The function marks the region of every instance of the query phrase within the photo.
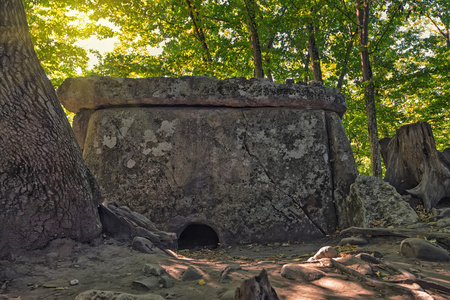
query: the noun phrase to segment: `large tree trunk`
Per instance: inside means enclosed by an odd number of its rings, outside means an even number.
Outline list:
[[[252,44],[252,52],[254,63],[254,78],[264,78],[262,55],[260,40],[259,39],[258,28],[256,20],[256,4],[254,0],[244,0],[247,12],[250,31],[250,35]]]
[[[27,250],[45,246],[51,240],[64,237],[85,241],[97,236],[101,231],[97,208],[99,194],[96,181],[84,163],[73,133],[56,96],[54,89],[44,72],[35,54],[28,30],[25,13],[21,0],[1,0],[0,6],[0,186],[0,258],[19,250]]]
[[[378,142],[378,133],[376,116],[375,97],[375,90],[368,49],[368,31],[370,7],[370,0],[357,0],[357,14],[358,30],[360,46],[360,52],[364,87],[365,85],[365,99],[367,119],[368,131],[370,148],[371,164],[372,176],[382,177],[380,150]]]
[[[425,207],[428,210],[437,205],[439,201],[445,197],[450,197],[450,158],[436,149],[435,142],[431,127],[428,123],[422,122],[400,127],[397,131],[396,135],[391,139],[384,139],[380,141],[382,149],[383,159],[385,163],[386,169],[385,181],[389,182],[400,194],[409,193],[422,199]]]

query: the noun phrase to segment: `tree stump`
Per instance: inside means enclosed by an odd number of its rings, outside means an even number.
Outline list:
[[[264,268],[259,275],[246,280],[242,283],[240,287],[236,289],[235,294],[235,300],[277,300],[279,299],[275,291],[271,286],[267,273]]]
[[[386,172],[384,180],[390,183],[401,194],[408,193],[422,199],[426,209],[429,210],[437,205],[440,200],[446,197],[450,197],[450,158],[436,149],[435,142],[432,132],[431,126],[425,122],[417,123],[403,126],[398,129],[396,135],[390,139],[384,139],[380,141],[382,155],[386,168]]]

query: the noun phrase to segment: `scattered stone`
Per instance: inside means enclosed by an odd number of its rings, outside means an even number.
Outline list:
[[[142,271],[143,271],[145,275],[149,275],[160,276],[164,274],[166,272],[164,268],[157,264],[147,264],[143,267]]]
[[[165,299],[176,299],[177,298],[175,293],[167,293],[165,297]]]
[[[161,284],[163,288],[171,288],[173,287],[173,283],[171,278],[167,275],[162,275],[159,280],[160,286]]]
[[[307,260],[309,261],[322,259],[320,258],[334,258],[339,257],[337,250],[330,246],[325,246],[320,249],[319,250],[314,256],[309,259]]]
[[[228,267],[233,271],[235,271],[242,270],[242,269],[241,265],[240,265],[236,263],[231,263],[233,264],[229,264]]]
[[[407,238],[401,242],[400,251],[403,255],[407,257],[411,257],[425,260],[430,261],[450,261],[450,256],[448,252],[440,246],[419,238]]]
[[[153,254],[155,253],[159,253],[161,250],[154,245],[151,241],[145,238],[138,236],[134,238],[132,242],[132,247],[136,250],[145,253]]]
[[[240,287],[236,289],[235,296],[235,300],[279,300],[278,296],[273,288],[272,288],[265,269],[263,269],[259,275],[246,280],[242,283]]]
[[[344,205],[343,214],[348,226],[365,227],[382,226],[380,227],[395,226],[404,226],[414,224],[419,221],[418,215],[393,187],[388,183],[377,177],[363,175],[359,175],[354,183],[350,186],[350,192]]]
[[[184,281],[192,281],[201,279],[203,276],[198,270],[191,266],[189,266],[185,271],[182,276],[181,280]]]
[[[154,289],[159,288],[160,284],[160,283],[157,277],[151,276],[142,276],[137,278],[133,281],[133,285],[136,287],[141,288],[145,290],[150,290]]]
[[[164,300],[163,296],[152,294],[138,295],[118,292],[110,291],[93,290],[89,290],[82,293],[76,296],[74,300]]]
[[[70,281],[70,285],[75,286],[73,285],[78,285],[79,284],[79,280],[75,279],[74,279]]]
[[[364,245],[368,244],[368,241],[366,239],[358,237],[346,237],[348,238],[344,238],[339,242],[339,246],[348,245],[346,244],[355,245]]]
[[[281,276],[288,279],[295,280],[313,281],[321,278],[327,275],[326,274],[326,273],[318,269],[313,267],[305,266],[298,264],[291,263],[291,264],[284,264],[281,270]]]

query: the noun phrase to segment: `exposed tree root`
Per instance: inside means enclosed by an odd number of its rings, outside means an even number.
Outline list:
[[[424,292],[419,292],[403,286],[394,283],[381,281],[368,277],[362,274],[357,271],[347,267],[333,259],[331,259],[331,263],[333,267],[341,271],[342,272],[358,279],[366,284],[375,288],[399,294],[410,297],[410,299],[424,300],[425,299],[433,299],[431,296]]]
[[[404,238],[412,237],[416,237],[419,235],[428,239],[435,239],[440,245],[450,249],[450,233],[436,232],[431,230],[417,229],[395,228],[368,228],[354,227],[350,227],[345,229],[340,232],[340,236],[346,235],[350,235],[359,234],[367,236],[389,236],[406,237]]]

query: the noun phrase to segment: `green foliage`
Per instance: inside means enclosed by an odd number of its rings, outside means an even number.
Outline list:
[[[82,75],[97,74],[106,76],[129,77],[204,75],[222,78],[241,76],[249,78],[253,76],[253,63],[248,16],[244,0],[42,0],[24,0],[25,5],[37,54],[54,85],[58,86],[64,78]],[[380,138],[393,135],[401,125],[426,120],[432,125],[438,149],[450,147],[449,131],[450,111],[450,91],[449,0],[391,1],[372,0],[369,30],[369,50],[376,91],[377,120]],[[356,1],[316,0],[261,0],[254,2],[255,22],[259,36],[265,74],[272,74],[274,81],[281,82],[290,77],[297,81],[311,81],[312,76],[308,54],[306,24],[313,24],[316,41],[321,53],[321,63],[325,86],[340,86],[349,108],[343,120],[361,174],[370,174],[369,147],[356,20]],[[75,43],[92,36],[103,38],[115,36],[117,40],[115,48],[109,53],[94,53],[100,62],[92,68],[87,67],[89,51]],[[150,47],[161,47],[161,54],[153,55]],[[114,30],[101,24],[102,19],[114,24]]]

